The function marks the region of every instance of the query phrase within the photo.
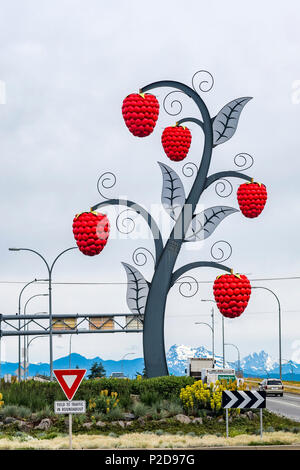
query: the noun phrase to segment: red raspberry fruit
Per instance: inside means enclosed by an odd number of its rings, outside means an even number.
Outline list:
[[[182,126],[174,126],[165,128],[162,135],[162,144],[166,154],[172,161],[181,161],[186,157],[190,147],[191,141],[191,134],[190,130],[186,127]]]
[[[252,182],[250,183],[245,183],[240,185],[237,192],[237,197],[240,209],[244,216],[248,218],[254,218],[258,216],[263,210],[267,200],[267,191],[265,185],[260,183]]]
[[[153,131],[159,114],[159,103],[154,95],[145,93],[141,93],[139,94],[131,94],[124,99],[122,107],[122,113],[125,123],[129,130],[134,136],[143,137],[150,135]]]
[[[77,214],[73,220],[73,233],[79,250],[84,254],[88,256],[93,256],[99,254],[103,249],[107,242],[110,230],[110,226],[107,215],[91,211]]]
[[[216,278],[213,289],[216,302],[219,310],[224,317],[232,318],[239,317],[243,312],[247,306],[251,292],[251,285],[248,279],[245,275],[235,274],[224,274]]]

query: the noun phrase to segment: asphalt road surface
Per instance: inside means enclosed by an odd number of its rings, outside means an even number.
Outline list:
[[[283,397],[275,396],[268,396],[266,400],[267,409],[278,414],[283,415],[289,418],[300,422],[300,395],[293,394],[289,393],[283,393]]]

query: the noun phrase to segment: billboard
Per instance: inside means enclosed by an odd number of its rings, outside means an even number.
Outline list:
[[[55,330],[69,330],[67,329],[73,330],[71,329],[76,329],[77,325],[77,318],[75,317],[68,317],[70,318],[65,318],[53,319],[52,324],[52,329]]]
[[[126,318],[126,330],[143,330],[143,324],[142,319],[143,321],[143,316],[127,315]]]
[[[104,316],[100,317],[89,317],[89,329],[92,330],[98,330],[96,329],[105,330],[114,330],[114,317],[107,317]]]

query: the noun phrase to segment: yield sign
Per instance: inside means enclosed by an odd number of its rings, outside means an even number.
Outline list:
[[[53,370],[54,373],[58,381],[68,400],[72,400],[86,372],[86,369],[61,369],[57,370]]]

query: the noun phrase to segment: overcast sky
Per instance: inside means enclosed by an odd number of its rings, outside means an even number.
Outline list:
[[[296,2],[262,1],[242,2],[233,0],[209,2],[168,0],[145,3],[138,1],[54,0],[50,2],[2,0],[0,20],[0,79],[6,85],[6,104],[0,105],[1,193],[0,282],[1,313],[13,314],[17,312],[18,294],[24,282],[47,276],[41,260],[28,253],[9,253],[8,246],[19,246],[37,249],[50,261],[62,250],[73,245],[72,220],[75,214],[86,210],[101,200],[96,185],[101,173],[111,170],[117,174],[117,185],[107,194],[112,197],[125,196],[153,210],[160,201],[162,179],[157,160],[168,164],[181,174],[182,163],[171,163],[165,155],[160,142],[162,130],[179,119],[167,115],[162,108],[154,133],[146,139],[134,138],[124,125],[121,110],[123,98],[148,83],[162,79],[178,80],[190,85],[193,74],[200,69],[210,70],[216,82],[210,92],[202,94],[213,117],[231,99],[246,96],[254,97],[243,110],[237,132],[232,139],[214,150],[211,171],[235,169],[232,157],[241,152],[251,153],[256,163],[247,173],[267,186],[269,199],[262,215],[254,220],[247,219],[239,212],[228,217],[209,239],[183,249],[178,259],[177,266],[193,260],[210,259],[210,247],[217,240],[228,240],[233,248],[233,254],[226,264],[252,279],[297,276],[299,272],[299,173],[300,169],[299,140],[300,97],[299,40],[299,6]],[[140,244],[153,251],[152,239],[117,239],[114,210],[107,209],[113,230],[104,252],[92,259],[76,251],[68,253],[57,263],[53,276],[55,282],[118,282],[123,284],[99,285],[53,285],[53,304],[55,313],[87,313],[126,312],[126,276],[120,261],[132,263],[132,253]],[[226,321],[226,342],[237,344],[242,355],[263,349],[278,359],[278,318],[276,300],[265,291],[253,291],[247,310],[240,318]],[[194,326],[194,321],[209,321],[211,304],[200,302],[201,298],[212,298],[212,282],[201,283],[198,295],[186,300],[173,287],[168,299],[165,329],[166,349],[174,343],[210,347],[210,330],[204,326]],[[282,304],[283,358],[300,360],[299,280],[253,281],[252,285],[266,286],[277,292]],[[142,334],[115,334],[75,336],[72,341],[72,350],[87,356],[119,359],[128,352],[142,357]],[[211,187],[202,200],[205,207],[223,204],[238,208],[235,192],[239,183],[235,178],[233,195],[226,199],[219,198]],[[38,338],[31,346],[30,361],[49,361],[48,339]],[[203,142],[201,132],[191,124],[193,138],[188,160],[199,165]],[[17,342],[13,337],[2,340],[2,360],[17,361]],[[69,337],[54,338],[54,357],[69,354]],[[47,311],[47,297],[31,300],[27,312]],[[199,281],[213,281],[218,272],[206,268],[193,272]],[[216,352],[221,354],[221,315],[216,311]],[[47,292],[47,285],[29,287],[23,296],[24,301],[36,293]],[[181,117],[193,114],[198,117],[196,109],[185,101]],[[140,271],[151,281],[152,269],[151,261]],[[161,103],[169,88],[153,91]],[[236,350],[228,348],[227,359],[236,360]],[[187,192],[193,181],[181,175]]]

